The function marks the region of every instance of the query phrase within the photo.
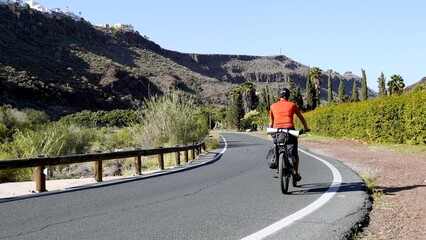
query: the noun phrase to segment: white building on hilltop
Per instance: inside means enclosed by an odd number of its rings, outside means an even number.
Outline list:
[[[70,17],[74,20],[77,21],[81,20],[81,17],[77,15],[72,12],[69,12],[68,10],[65,12],[58,8],[56,8],[50,9],[46,8],[39,3],[34,0],[30,0],[26,2],[30,7],[31,8],[37,10],[41,12],[49,13],[53,13],[64,14]]]
[[[48,9],[44,8],[41,4],[33,0],[29,0],[31,1],[27,1],[26,4],[27,4],[31,7],[30,8],[43,12],[48,12]]]
[[[126,31],[134,31],[134,29],[133,25],[129,24],[117,23],[118,24],[114,24],[114,27],[118,29],[120,29]]]

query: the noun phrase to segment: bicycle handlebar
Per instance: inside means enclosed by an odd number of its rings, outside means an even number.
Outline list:
[[[305,133],[305,131],[303,129],[299,131],[295,130],[291,130],[283,128],[269,128],[268,126],[267,130],[266,128],[267,134],[284,133],[288,133],[295,137],[299,137],[300,135]]]

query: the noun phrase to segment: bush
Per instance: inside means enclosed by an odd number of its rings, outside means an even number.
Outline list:
[[[197,111],[197,107],[192,99],[185,98],[174,93],[161,97],[155,97],[148,101],[146,101],[145,107],[141,110],[141,114],[143,117],[142,123],[134,126],[131,130],[136,137],[136,141],[145,148],[148,148],[162,146],[166,144],[171,145],[184,145],[193,143],[203,139],[208,133],[208,122],[206,117],[201,112]]]
[[[17,109],[13,108],[9,105],[0,106],[0,143],[11,140],[13,135],[17,131],[25,131],[28,129],[37,129],[39,125],[43,125],[48,123],[51,121],[49,116],[44,112],[32,109],[24,109],[21,111]]]
[[[426,103],[426,92],[416,92],[414,93],[409,93],[399,96],[395,96],[380,98],[370,101],[365,101],[357,103],[347,103],[331,106],[320,107],[313,111],[304,114],[312,131],[320,135],[335,137],[346,137],[378,143],[396,143],[419,144],[426,144]]]
[[[133,125],[139,122],[140,119],[136,111],[130,110],[124,110],[102,111],[93,112],[86,110],[75,114],[67,115],[58,121],[67,125],[75,125],[80,127],[91,128],[97,128],[113,126],[118,127],[125,127]]]
[[[57,123],[52,123],[39,128],[36,132],[35,130],[17,131],[14,135],[14,140],[8,144],[9,146],[9,155],[13,158],[29,158],[36,157],[40,155],[49,156],[58,156],[63,155],[78,154],[87,152],[89,144],[97,138],[97,134],[93,130],[87,129],[82,129]]]
[[[98,135],[96,141],[92,143],[91,150],[94,151],[114,151],[118,149],[131,148],[136,146],[135,139],[130,129],[128,128],[123,128],[118,130],[114,130],[110,128],[103,127],[99,132],[98,130]]]

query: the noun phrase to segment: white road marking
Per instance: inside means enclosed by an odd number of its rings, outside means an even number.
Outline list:
[[[318,209],[332,198],[340,188],[342,182],[342,178],[340,172],[331,164],[325,160],[300,149],[298,150],[318,160],[326,165],[332,171],[333,177],[333,181],[331,185],[327,191],[318,199],[309,205],[295,213],[272,224],[242,239],[245,240],[253,240],[262,239],[273,234],[278,231],[287,226],[304,217]]]
[[[219,153],[222,154],[226,151],[227,147],[227,142],[225,138],[221,135],[220,136],[223,140],[225,145],[224,149]]]

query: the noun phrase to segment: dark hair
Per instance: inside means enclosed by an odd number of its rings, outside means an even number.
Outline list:
[[[290,95],[290,90],[287,88],[282,88],[280,91],[280,98],[283,98],[288,99]]]

